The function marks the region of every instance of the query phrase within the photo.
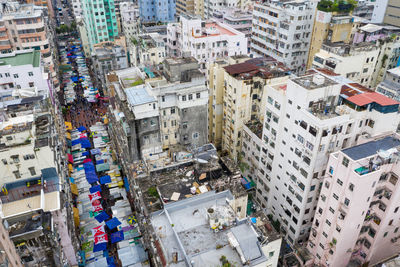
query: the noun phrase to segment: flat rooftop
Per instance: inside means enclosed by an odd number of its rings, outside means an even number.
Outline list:
[[[396,148],[400,146],[400,140],[397,138],[393,136],[388,136],[381,139],[372,141],[359,145],[355,146],[342,150],[342,152],[355,161],[365,158],[370,157],[376,154],[380,151],[385,151],[394,148]]]
[[[151,215],[152,224],[156,234],[162,243],[164,249],[163,253],[168,266],[187,266],[191,261],[193,266],[221,266],[220,257],[224,255],[230,263],[235,263],[235,266],[243,266],[238,252],[230,244],[234,244],[242,250],[245,258],[251,262],[250,266],[267,260],[260,247],[259,235],[247,219],[240,221],[236,220],[235,213],[227,201],[233,200],[233,194],[229,191],[224,191],[217,193],[213,191],[192,198],[165,205],[164,209]],[[215,231],[211,228],[214,223],[214,219],[223,226],[223,230]],[[178,259],[174,260],[174,253]]]
[[[155,102],[156,100],[155,96],[150,95],[145,85],[140,85],[142,86],[138,86],[125,89],[125,93],[126,93],[129,104],[133,106],[146,104],[147,103]]]
[[[33,65],[33,67],[39,67],[40,61],[40,51],[32,50],[28,51],[17,51],[9,54],[1,55],[0,56],[0,66],[9,65],[14,66],[29,65]]]
[[[338,84],[338,83],[331,79],[325,76],[323,76],[319,74],[314,74],[310,75],[307,75],[292,79],[290,80],[297,84],[306,89],[311,90],[317,89]]]
[[[393,75],[400,76],[400,67],[398,67],[388,70],[387,71],[387,72],[392,74]]]

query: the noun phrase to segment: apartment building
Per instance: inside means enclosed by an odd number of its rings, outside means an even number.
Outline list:
[[[64,199],[63,191],[68,193],[65,179],[66,175],[61,171],[66,158],[59,154],[56,149],[57,135],[55,131],[53,118],[50,111],[51,106],[44,96],[38,96],[2,102],[0,113],[1,118],[0,129],[0,170],[2,174],[0,199],[1,199],[0,217],[8,222],[9,226],[8,230],[10,238],[17,248],[17,252],[20,256],[25,266],[36,266],[40,265],[55,266],[60,266],[66,263],[72,265],[77,264],[75,252],[78,244],[72,241],[74,227],[70,224],[72,217],[66,212],[66,208],[61,204]]]
[[[176,2],[168,0],[157,0],[153,1],[143,0],[138,0],[140,17],[142,23],[148,23],[167,22],[171,22],[175,20],[176,6]]]
[[[83,13],[82,5],[81,0],[72,0],[71,4],[72,6],[72,11],[74,15],[76,21],[82,19]]]
[[[266,90],[266,113],[263,123],[262,139],[266,145],[252,152],[249,143],[253,141],[249,136],[243,139],[242,154],[243,159],[259,156],[258,170],[253,175],[257,188],[255,200],[259,203],[267,214],[272,214],[274,219],[279,221],[288,241],[293,244],[307,240],[319,193],[320,180],[326,176],[326,166],[329,153],[354,145],[362,135],[376,136],[383,133],[396,130],[400,121],[397,102],[354,83],[344,83],[342,77],[333,75],[328,71],[312,71],[311,74],[291,79],[284,83],[269,86]],[[248,160],[248,164],[258,165]]]
[[[250,52],[251,33],[252,25],[252,13],[248,11],[244,11],[240,9],[236,8],[232,8],[234,9],[224,9],[220,11],[215,11],[212,18],[219,22],[230,26],[236,30],[240,32],[244,33],[248,41],[248,52]]]
[[[364,86],[369,87],[374,83],[373,74],[378,62],[380,53],[380,47],[375,44],[367,42],[362,43],[353,44],[337,43],[327,43],[323,44],[321,50],[315,54],[312,66],[315,68],[325,68]]]
[[[398,232],[400,226],[399,221],[399,203],[400,199],[399,184],[400,167],[399,158],[400,136],[394,133],[374,138],[368,138],[357,145],[341,150],[330,155],[326,171],[327,175],[324,179],[311,233],[307,248],[315,257],[314,263],[324,266],[355,266],[368,265],[373,266],[398,255],[398,245],[400,236]]]
[[[318,53],[322,46],[322,44],[326,42],[335,43],[339,42],[348,43],[351,41],[351,36],[353,25],[353,18],[348,12],[344,13],[330,12],[325,12],[317,9],[312,35],[307,63],[307,69],[311,68],[314,58],[315,54]]]
[[[50,94],[54,94],[46,76],[40,59],[41,57],[40,51],[36,51],[31,49],[18,51],[7,54],[0,54],[0,100],[6,101],[21,98],[40,96],[48,97]]]
[[[307,0],[302,1],[287,0],[283,1],[269,1],[254,4],[253,17],[252,37],[251,44],[251,52],[257,56],[270,56],[283,63],[289,68],[297,73],[301,73],[305,72],[313,28],[315,11],[316,11],[316,2]]]
[[[288,76],[289,70],[281,63],[272,58],[263,58],[251,59],[246,56],[237,56],[229,58],[227,62],[217,62],[209,66],[208,81],[208,85],[210,89],[209,110],[209,140],[219,149],[228,152],[231,158],[237,160],[241,145],[241,134],[244,124],[250,120],[256,118],[263,121],[265,110],[265,105],[266,101],[265,94],[266,86],[270,84],[283,82]]]
[[[56,91],[59,90],[59,84],[56,67],[54,64],[55,60],[52,52],[53,46],[52,39],[53,41],[52,33],[49,27],[48,19],[46,18],[42,7],[31,5],[33,4],[19,4],[16,2],[3,2],[0,8],[0,12],[1,16],[0,21],[0,53],[9,53],[16,50],[32,49],[40,51],[42,55],[41,58],[44,63],[45,72],[49,73],[54,87]]]
[[[376,91],[377,92],[382,94],[390,98],[400,102],[400,67],[399,67],[388,70],[387,71],[384,80],[377,86]]]
[[[248,9],[249,5],[251,5],[251,1],[247,0],[204,0],[204,18],[211,19],[214,15],[215,12],[220,12],[220,11],[232,9],[237,8],[243,10]]]
[[[245,34],[236,30],[229,26],[215,21],[204,21],[198,18],[181,15],[179,23],[169,23],[167,29],[167,51],[169,56],[174,57],[180,57],[189,55],[197,59],[202,70],[205,70],[207,64],[230,56],[243,55],[247,55],[247,40]]]
[[[106,81],[106,76],[110,71],[123,69],[128,68],[128,61],[127,50],[125,46],[125,37],[121,37],[118,41],[112,42],[105,42],[94,45],[92,56],[92,64],[96,78],[100,80],[103,85]]]
[[[177,0],[176,3],[176,13],[179,17],[180,14],[189,14],[194,15],[195,13],[195,2],[200,0]]]
[[[132,160],[147,158],[178,147],[199,147],[207,142],[207,111],[208,91],[205,85],[205,77],[198,69],[198,62],[193,58],[166,58],[163,63],[163,73],[158,73],[148,67],[140,68],[131,68],[111,73],[108,77],[109,90],[111,98],[116,100],[112,107],[113,119],[122,125],[123,130],[117,139],[126,138],[126,154]]]
[[[130,44],[130,52],[129,50],[131,63],[134,66],[144,65],[148,66],[161,64],[167,55],[165,39],[165,36],[155,32],[156,33],[141,34],[136,36]]]
[[[387,6],[385,11],[385,15],[383,21],[383,23],[395,26],[400,27],[400,4],[398,1],[394,0],[389,0],[385,2],[387,2]]]
[[[19,1],[28,4],[32,4],[36,6],[38,6],[45,7],[51,18],[55,19],[55,14],[53,4],[54,3],[50,0],[22,0],[24,1]]]
[[[84,21],[84,25],[88,39],[88,45],[91,52],[95,44],[100,43],[106,41],[113,41],[119,35],[118,29],[117,20],[115,12],[114,0],[81,0]]]

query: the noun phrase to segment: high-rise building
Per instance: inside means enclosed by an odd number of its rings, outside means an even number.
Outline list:
[[[376,91],[388,97],[400,102],[400,67],[399,67],[388,70],[387,71],[384,80],[377,86]]]
[[[231,158],[237,160],[241,145],[241,134],[244,124],[253,119],[263,120],[265,112],[265,104],[266,100],[265,95],[266,86],[270,84],[283,82],[287,79],[289,70],[281,63],[272,58],[263,58],[251,59],[246,56],[238,56],[229,58],[227,62],[223,61],[217,62],[209,66],[208,84],[210,92],[209,107],[209,140],[218,148],[227,152]]]
[[[399,230],[400,174],[399,152],[400,144],[400,136],[394,133],[374,138],[369,138],[361,140],[360,144],[341,150],[330,155],[321,191],[307,248],[314,257],[314,264],[325,266],[359,266],[366,265],[373,266],[386,260],[397,256],[400,236]]]
[[[347,84],[342,77],[336,76],[325,70],[317,71],[313,70],[311,74],[291,79],[284,83],[268,86],[266,92],[267,98],[262,137],[263,147],[253,151],[246,149],[252,141],[250,136],[244,137],[242,149],[244,161],[249,157],[248,164],[258,155],[258,166],[253,174],[257,189],[255,200],[275,219],[279,221],[288,241],[293,244],[297,241],[306,241],[310,231],[315,208],[319,194],[320,180],[327,176],[326,167],[329,153],[354,145],[361,136],[376,136],[383,133],[396,130],[400,120],[398,113],[399,104],[395,101],[354,83]],[[254,143],[261,143],[257,139]]]
[[[44,64],[45,72],[49,73],[55,90],[59,90],[59,80],[58,80],[56,67],[54,63],[56,55],[52,53],[53,43],[52,32],[49,27],[48,19],[44,14],[42,7],[35,6],[32,4],[18,4],[18,2],[4,2],[0,7],[0,53],[9,53],[16,50],[32,49],[40,51],[42,55],[41,58]]]
[[[387,5],[384,18],[383,21],[384,23],[395,26],[400,27],[400,2],[396,0],[389,0],[387,4]]]
[[[315,54],[321,49],[323,43],[328,42],[333,43],[340,42],[349,43],[352,31],[353,23],[353,19],[349,12],[343,13],[332,12],[328,12],[317,10],[309,49],[309,53],[307,63],[307,70],[311,67]]]
[[[116,15],[115,13],[114,0],[82,0],[82,6],[84,22],[85,27],[88,38],[89,46],[91,52],[95,44],[105,41],[113,41],[119,35]]]
[[[253,21],[251,47],[251,52],[258,56],[270,56],[285,64],[289,68],[295,72],[301,73],[305,71],[307,62],[313,28],[314,18],[316,7],[316,2],[308,0],[296,1],[292,0],[286,1],[274,1],[270,0],[262,3],[255,3],[253,13]]]
[[[177,0],[176,3],[176,14],[179,15],[183,13],[184,14],[189,14],[194,15],[195,13],[195,2],[198,0]]]
[[[175,1],[167,0],[156,0],[152,1],[144,0],[139,0],[139,6],[140,18],[143,23],[147,23],[152,22],[152,23],[163,22],[170,22],[174,21],[175,17],[176,9],[176,5]]]
[[[204,71],[207,64],[230,56],[243,55],[247,55],[247,40],[245,35],[226,24],[214,21],[203,21],[202,19],[181,15],[179,23],[172,23],[168,24],[167,46],[169,56],[176,57],[191,56],[197,59],[200,64],[201,69]]]

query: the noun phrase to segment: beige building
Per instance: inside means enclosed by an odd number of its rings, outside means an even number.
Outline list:
[[[310,47],[307,64],[307,69],[311,68],[315,54],[319,52],[324,42],[329,42],[333,43],[340,42],[349,43],[351,35],[352,29],[353,20],[351,15],[347,14],[339,14],[335,12],[326,12],[318,10],[317,12],[313,29]]]
[[[210,91],[209,102],[209,140],[218,148],[228,153],[231,158],[237,161],[241,146],[241,134],[244,124],[250,120],[256,118],[262,121],[265,110],[265,101],[264,92],[267,85],[286,80],[288,71],[282,64],[271,58],[266,58],[250,59],[246,56],[236,56],[228,59],[228,62],[216,62],[209,67],[208,83]]]
[[[384,18],[384,23],[400,27],[400,1],[396,0],[389,0],[388,3]]]
[[[183,14],[194,14],[195,4],[196,0],[177,0],[176,3],[176,11],[177,15]]]

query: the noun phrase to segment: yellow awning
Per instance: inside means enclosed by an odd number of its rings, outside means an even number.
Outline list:
[[[71,134],[68,132],[66,132],[66,138],[71,140]]]
[[[77,227],[79,227],[80,220],[79,217],[79,212],[78,208],[74,207],[73,208],[73,213],[75,225]]]
[[[76,195],[77,196],[78,196],[78,192],[77,185],[75,184],[71,184],[71,190],[72,194]]]
[[[67,130],[72,130],[72,123],[67,121],[65,121],[65,125]]]

